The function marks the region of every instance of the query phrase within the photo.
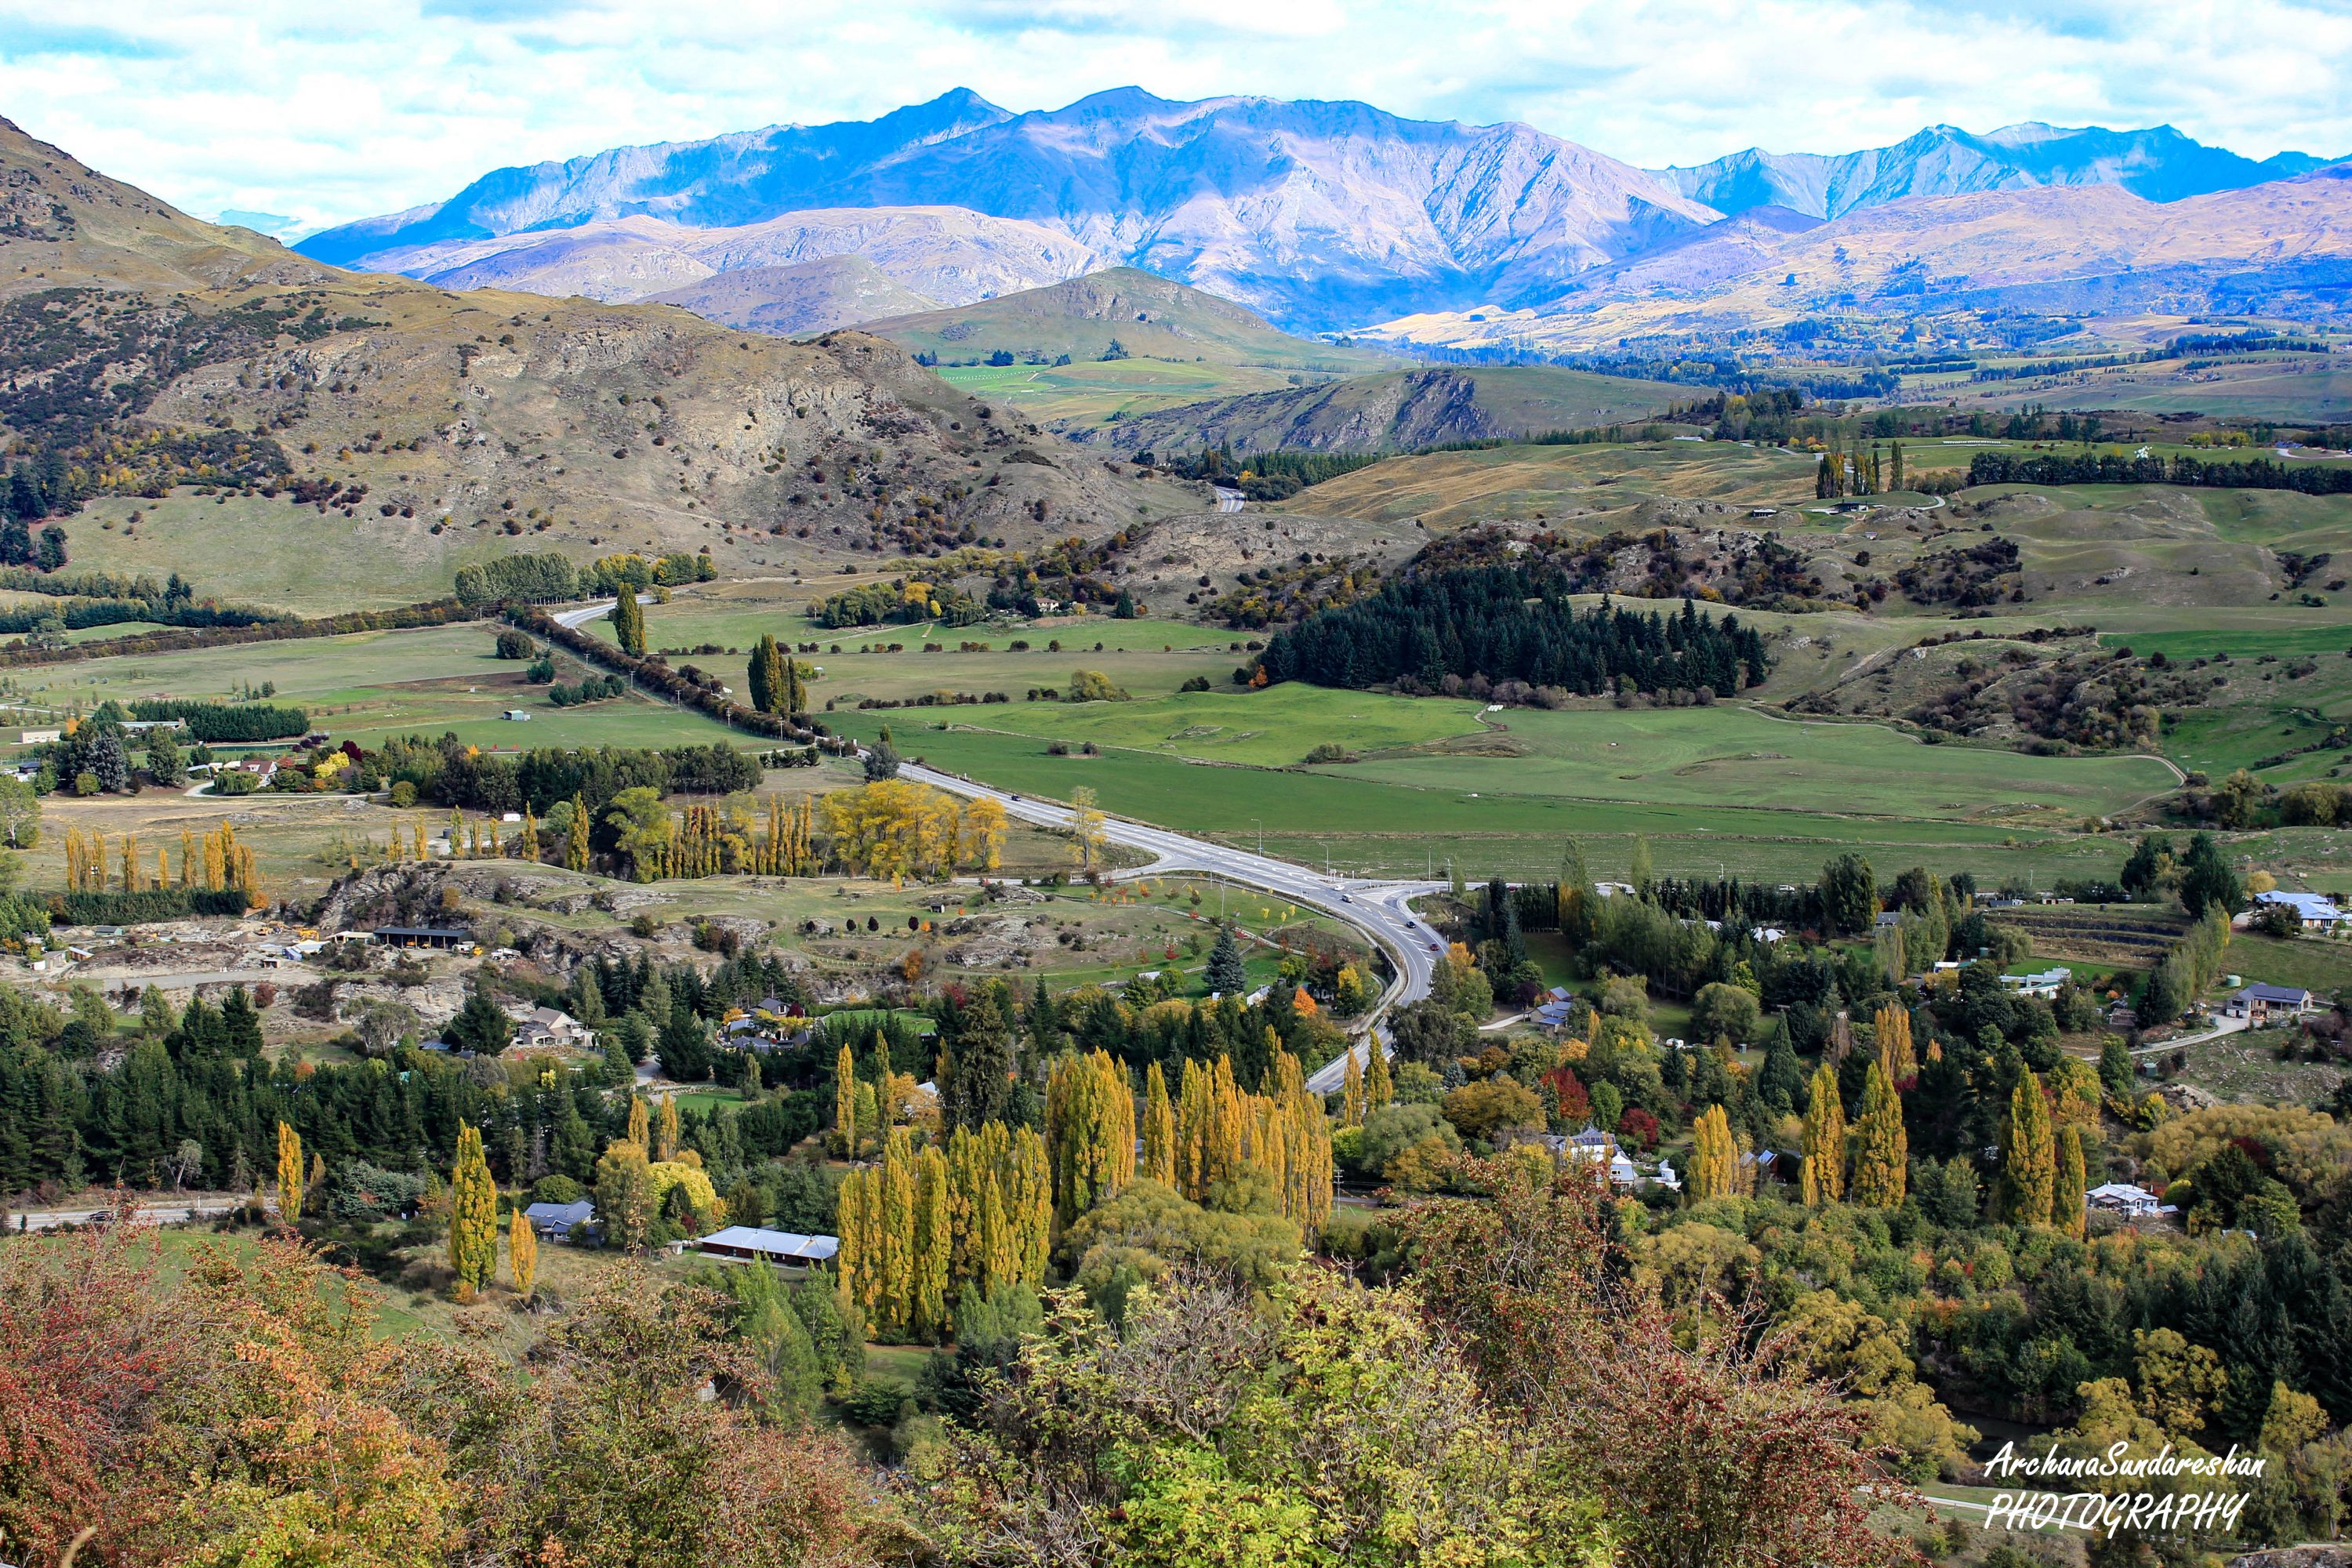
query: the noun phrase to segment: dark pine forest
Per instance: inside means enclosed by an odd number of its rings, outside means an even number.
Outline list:
[[[1622,690],[1730,694],[1761,682],[1769,666],[1762,637],[1732,616],[1702,616],[1687,597],[1678,613],[1640,612],[1603,602],[1580,615],[1569,598],[1570,581],[1559,566],[1540,562],[1459,568],[1398,578],[1353,605],[1319,611],[1273,638],[1260,662],[1268,681],[1297,679],[1323,686],[1358,688],[1409,681],[1434,689],[1446,676],[1518,681],[1590,697]]]

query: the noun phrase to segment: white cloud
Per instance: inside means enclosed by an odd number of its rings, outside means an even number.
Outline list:
[[[1174,99],[1236,92],[1366,100],[1404,115],[1471,121],[1521,120],[1635,163],[1693,163],[1747,146],[1828,153],[1887,142],[1939,120],[1979,130],[2025,119],[2123,126],[2161,122],[2256,157],[2290,147],[2327,154],[2352,153],[2352,17],[2337,0],[2201,0],[2152,6],[2130,0],[1487,0],[1439,6],[1389,0],[877,0],[853,6],[745,6],[729,0],[414,0],[325,9],[285,0],[89,0],[61,26],[50,0],[0,0],[0,112],[98,166],[200,214],[232,208],[293,214],[316,226],[444,197],[489,168],[788,121],[865,118],[965,85],[1013,110],[1057,107],[1090,91],[1132,84]]]

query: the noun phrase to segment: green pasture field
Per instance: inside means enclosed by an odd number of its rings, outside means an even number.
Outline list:
[[[100,701],[156,696],[229,700],[247,683],[274,682],[277,700],[307,708],[315,728],[372,746],[394,734],[452,732],[487,750],[608,745],[656,747],[734,739],[748,746],[755,742],[716,721],[638,695],[561,710],[547,702],[546,689],[523,682],[523,663],[494,657],[495,625],[483,623],[100,658],[26,670],[19,679],[20,693],[31,701],[90,708]],[[559,678],[576,682],[586,670],[569,657],[558,657]],[[530,712],[529,721],[503,721],[499,715],[509,707]]]
[[[1616,798],[1587,800],[1555,795],[1413,785],[1366,778],[1359,767],[1283,771],[1200,763],[1148,752],[1108,748],[1098,757],[1049,755],[1040,737],[973,728],[959,714],[947,721],[926,713],[918,726],[902,714],[894,733],[902,752],[1023,794],[1062,799],[1081,784],[1095,788],[1105,807],[1134,818],[1296,859],[1365,874],[1404,875],[1454,860],[1467,875],[1549,876],[1556,869],[1563,838],[1585,842],[1598,875],[1622,874],[1634,836],[1648,836],[1661,873],[1712,874],[1718,867],[1744,875],[1810,880],[1829,856],[1856,847],[1892,869],[1919,862],[1945,873],[1969,868],[1980,877],[2113,874],[2129,847],[2124,839],[1960,819],[1835,814],[1830,810],[1753,809],[1729,804],[1657,804],[1627,792]],[[888,714],[836,715],[842,731],[870,738]]]
[[[310,616],[415,603],[446,596],[460,566],[522,550],[554,548],[545,541],[509,538],[500,531],[454,523],[435,536],[429,518],[382,518],[371,505],[352,518],[255,496],[199,497],[184,489],[163,500],[108,496],[91,500],[68,523],[73,567],[149,574],[160,581],[177,570],[203,595]],[[142,514],[136,527],[125,526],[133,510]]]

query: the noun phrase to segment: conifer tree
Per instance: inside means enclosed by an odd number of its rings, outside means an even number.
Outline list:
[[[2007,1215],[2015,1224],[2044,1226],[2052,1222],[2057,1184],[2056,1152],[2050,1114],[2038,1076],[2029,1069],[2022,1074],[2011,1095],[2010,1117],[2001,1140],[2002,1179]]]
[[[1855,1203],[1886,1209],[1902,1205],[1907,1184],[1907,1141],[1899,1095],[1876,1060],[1869,1062],[1859,1119],[1853,1167],[1853,1197]]]
[[[304,1182],[305,1171],[300,1136],[291,1126],[281,1120],[278,1124],[277,1184],[281,1222],[290,1226],[299,1223],[305,1196]]]
[[[1143,1147],[1140,1174],[1145,1179],[1172,1185],[1175,1178],[1175,1118],[1161,1067],[1156,1060],[1148,1068],[1145,1110],[1142,1131]]]
[[[1841,1201],[1844,1191],[1845,1124],[1835,1072],[1825,1063],[1818,1067],[1810,1085],[1810,1105],[1805,1117],[1801,1148],[1801,1191],[1808,1205]]]
[[[509,1244],[509,1264],[516,1291],[528,1302],[533,1296],[537,1258],[537,1236],[521,1203],[518,1202],[511,1211]]]
[[[495,1274],[497,1190],[487,1165],[479,1130],[461,1121],[450,1186],[451,1212],[448,1253],[460,1300],[467,1300],[490,1282]]]
[[[2058,1131],[2056,1173],[2053,1206],[2053,1223],[2063,1231],[2078,1238],[2085,1233],[2086,1220],[2084,1198],[2086,1188],[2085,1158],[2082,1128],[2070,1122]]]
[[[1239,945],[1230,926],[1221,926],[1206,967],[1204,978],[1210,992],[1221,995],[1241,996],[1247,989],[1246,972]]]

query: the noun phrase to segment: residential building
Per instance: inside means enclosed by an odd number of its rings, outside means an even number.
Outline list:
[[[541,1237],[560,1240],[567,1237],[575,1226],[593,1223],[594,1215],[593,1202],[584,1198],[567,1204],[537,1203],[527,1205],[524,1216]]]
[[[2042,971],[2025,973],[2003,973],[2000,978],[2003,986],[2017,995],[2050,1000],[2054,999],[2062,987],[2072,980],[2071,971],[2063,967],[2053,967]]]
[[[2316,1011],[2315,1000],[2309,989],[2254,983],[2234,993],[2223,1005],[2224,1016],[2247,1018],[2251,1026],[2259,1027],[2300,1017]]]
[[[2085,1208],[2096,1212],[2112,1213],[2129,1217],[2153,1216],[2162,1211],[2161,1197],[2136,1184],[2110,1183],[2093,1189],[2085,1194]]]
[[[2331,929],[2346,921],[2346,915],[2332,900],[2321,894],[2272,890],[2254,895],[2252,901],[2257,911],[2272,907],[2284,907],[2294,911],[2303,928],[2307,931],[2323,931]]]
[[[803,1235],[741,1226],[730,1226],[699,1239],[695,1245],[701,1255],[733,1260],[803,1267],[832,1261],[840,1249],[838,1237],[825,1235]]]
[[[590,1043],[593,1031],[566,1013],[551,1007],[540,1006],[524,1010],[509,1008],[517,1024],[516,1045],[547,1049],[583,1047]]]

